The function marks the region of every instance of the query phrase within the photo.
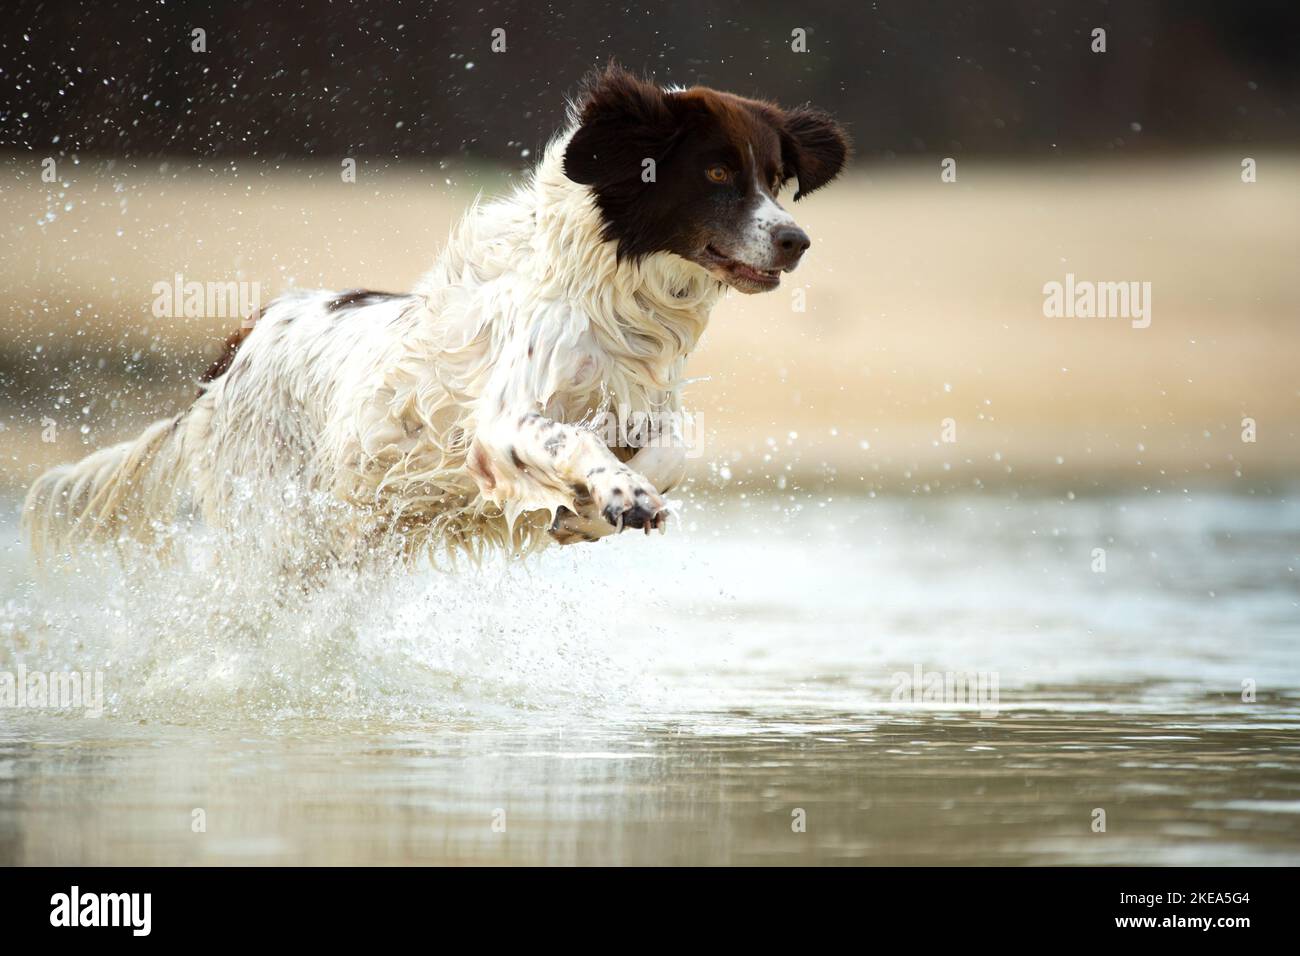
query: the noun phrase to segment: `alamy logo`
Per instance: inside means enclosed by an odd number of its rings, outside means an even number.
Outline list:
[[[102,716],[104,674],[99,671],[83,673],[59,671],[53,672],[29,671],[20,663],[16,672],[0,671],[0,709],[84,709],[86,717],[94,719]]]
[[[968,672],[952,672],[925,671],[921,664],[916,664],[911,672],[900,671],[891,676],[894,686],[891,700],[896,703],[920,703],[977,706],[981,717],[989,718],[996,717],[999,711],[999,673],[990,671]]]
[[[260,308],[260,283],[231,281],[223,282],[186,281],[181,273],[176,273],[172,282],[160,281],[154,283],[151,290],[154,296],[151,311],[155,318],[195,318],[214,317],[229,318],[244,317],[245,322],[251,322]]]
[[[51,897],[50,924],[55,927],[131,927],[135,936],[149,936],[151,929],[151,893],[81,893],[78,886],[73,885],[69,893],[58,893]]]
[[[1067,273],[1064,283],[1053,281],[1046,283],[1042,289],[1044,297],[1043,315],[1050,318],[1068,317],[1091,318],[1129,318],[1133,328],[1144,329],[1151,325],[1151,300],[1152,284],[1148,281],[1095,282],[1086,280],[1076,281],[1074,273]]]
[[[629,406],[620,404],[617,410],[606,410],[595,415],[588,423],[588,428],[600,434],[606,445],[612,447],[635,448],[684,448],[686,458],[698,458],[702,453],[703,422],[701,413],[689,413],[679,410],[634,411]]]

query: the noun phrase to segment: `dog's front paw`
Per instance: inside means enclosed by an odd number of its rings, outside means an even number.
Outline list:
[[[650,528],[665,529],[669,514],[667,504],[648,480],[626,468],[596,468],[587,475],[587,487],[593,510],[620,531],[625,528],[642,528],[649,534]]]

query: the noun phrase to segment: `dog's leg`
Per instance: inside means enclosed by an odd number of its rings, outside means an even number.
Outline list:
[[[595,432],[549,419],[536,412],[527,412],[514,419],[499,418],[480,428],[469,456],[469,468],[485,498],[504,505],[513,501],[527,504],[545,497],[594,522],[604,521],[603,533],[630,528],[659,528],[668,518],[667,506],[652,481],[619,460]]]
[[[616,533],[617,529],[601,518],[576,513],[565,506],[558,511],[549,531],[551,538],[560,545],[564,545],[595,541],[607,535]]]
[[[679,444],[665,446],[653,445],[640,448],[626,463],[628,467],[643,475],[662,493],[666,493],[681,483],[685,475],[687,456],[687,449]]]

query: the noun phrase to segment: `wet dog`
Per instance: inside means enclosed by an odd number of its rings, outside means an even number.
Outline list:
[[[314,545],[334,559],[351,560],[387,539],[409,554],[442,547],[477,552],[490,545],[525,551],[544,544],[593,540],[626,529],[662,529],[669,518],[664,496],[684,474],[685,450],[676,435],[685,365],[727,287],[750,294],[775,289],[811,243],[777,198],[793,182],[795,200],[829,183],[844,168],[849,148],[845,133],[829,115],[809,107],[790,109],[701,87],[662,89],[613,66],[590,76],[571,104],[569,127],[552,141],[528,182],[510,197],[470,209],[427,275],[410,294],[367,291],[295,293],[276,300],[229,340],[189,409],[151,425],[140,437],[41,475],[28,495],[24,519],[37,551],[129,538],[150,540],[184,509],[218,528],[261,519],[271,533]],[[624,420],[635,416],[642,434],[612,445],[590,422],[613,409]]]

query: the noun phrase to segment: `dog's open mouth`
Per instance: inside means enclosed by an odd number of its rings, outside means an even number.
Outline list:
[[[780,284],[780,269],[761,269],[727,256],[712,245],[707,245],[704,250],[705,266],[714,272],[719,273],[726,282],[741,291],[757,291],[775,288]]]

